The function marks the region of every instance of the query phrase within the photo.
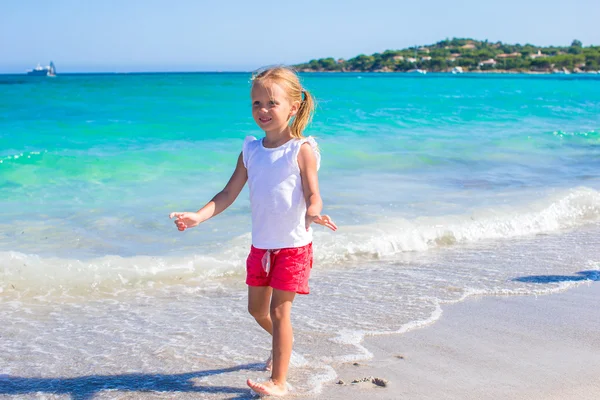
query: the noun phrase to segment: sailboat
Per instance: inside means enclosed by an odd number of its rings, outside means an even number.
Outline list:
[[[52,61],[51,61],[49,65],[45,67],[43,67],[39,64],[38,63],[37,67],[31,70],[27,71],[27,75],[32,76],[47,76],[52,77],[56,76],[56,70],[54,65]]]

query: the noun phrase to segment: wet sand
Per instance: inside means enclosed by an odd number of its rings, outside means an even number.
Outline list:
[[[461,303],[443,306],[443,315],[438,321],[425,328],[398,335],[369,337],[362,344],[374,354],[373,359],[358,364],[350,363],[337,367],[338,377],[333,383],[327,384],[318,398],[331,399],[541,399],[581,400],[600,398],[600,282],[588,282],[561,293],[541,296],[509,296],[471,298]],[[374,384],[368,377],[380,378],[389,382],[385,387]],[[366,382],[350,383],[366,378]]]

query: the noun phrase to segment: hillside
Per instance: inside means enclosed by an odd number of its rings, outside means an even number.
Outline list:
[[[299,71],[308,72],[407,72],[419,69],[424,71],[437,72],[463,71],[468,72],[506,72],[575,73],[586,72],[597,73],[600,69],[600,46],[592,46],[584,47],[580,41],[574,40],[570,46],[564,47],[511,44],[455,38],[441,41],[431,45],[417,46],[400,50],[388,50],[370,55],[362,54],[347,60],[330,58],[315,59],[295,66]]]

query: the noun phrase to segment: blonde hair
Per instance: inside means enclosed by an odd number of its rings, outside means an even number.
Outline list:
[[[252,78],[252,88],[257,83],[264,83],[269,82],[278,84],[286,93],[291,102],[299,101],[300,105],[290,127],[292,136],[296,138],[303,138],[303,132],[307,125],[311,122],[315,107],[315,102],[314,98],[307,90],[302,87],[298,76],[295,70],[290,67],[284,66],[276,66],[262,69],[255,72]]]

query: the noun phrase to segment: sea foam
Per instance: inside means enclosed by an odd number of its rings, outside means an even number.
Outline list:
[[[334,234],[318,231],[315,235],[315,262],[323,269],[351,261],[365,261],[383,259],[405,253],[418,252],[487,240],[500,240],[533,235],[546,234],[600,221],[600,192],[589,188],[582,187],[525,205],[518,209],[483,209],[468,215],[425,216],[411,220],[400,218],[390,218],[365,225],[343,226]],[[187,283],[201,285],[210,280],[230,276],[242,276],[245,271],[245,257],[249,240],[247,235],[231,239],[218,253],[204,254],[123,257],[112,255],[84,260],[42,256],[13,251],[0,252],[0,292],[7,293],[32,294],[49,293],[74,295],[95,292],[110,292],[132,288],[143,288],[175,283]]]

